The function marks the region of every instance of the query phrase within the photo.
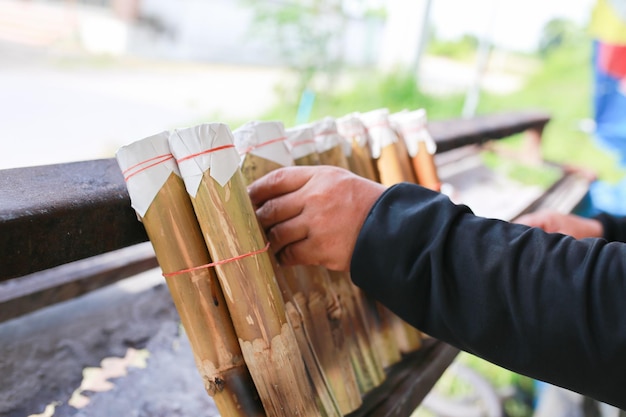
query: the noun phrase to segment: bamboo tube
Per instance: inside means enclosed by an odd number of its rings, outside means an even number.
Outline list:
[[[391,185],[403,182],[417,183],[411,164],[406,147],[392,128],[389,119],[389,113],[387,109],[378,109],[360,115],[361,119],[366,127],[372,141],[371,151],[378,170],[381,184],[386,185]]]
[[[191,345],[196,365],[204,382],[206,391],[211,395],[221,415],[226,417],[265,416],[264,411],[256,390],[243,358],[224,298],[212,268],[204,268],[177,274],[175,273],[189,268],[207,264],[211,261],[189,198],[168,145],[168,133],[164,132],[121,148],[117,154],[117,160],[125,176],[133,206],[142,220],[160,265],[165,275],[167,284]]]
[[[341,403],[335,394],[327,377],[327,370],[319,360],[319,352],[310,337],[312,333],[310,312],[305,302],[297,293],[297,288],[292,287],[298,282],[297,272],[295,268],[279,266],[273,257],[278,284],[282,293],[289,321],[293,328],[308,372],[318,395],[319,406],[327,416],[339,416],[352,411],[360,405],[360,398],[356,407],[349,409],[341,409]],[[293,159],[286,145],[286,134],[281,122],[249,122],[233,132],[235,146],[242,156],[241,169],[247,184],[280,167],[293,165]]]
[[[352,113],[337,119],[337,125],[338,133],[346,139],[351,145],[353,157],[352,162],[351,171],[363,177],[379,183],[379,175],[376,167],[376,163],[372,157],[370,139],[367,130],[357,114],[359,113]]]
[[[343,328],[342,315],[346,314],[341,307],[338,297],[331,283],[328,273],[324,268],[313,266],[296,266],[296,272],[297,282],[291,282],[293,292],[310,313],[306,318],[311,320],[308,326],[312,333],[311,339],[314,344],[319,359],[332,387],[342,412],[346,414],[356,409],[362,402],[356,376],[350,358],[350,348]],[[316,150],[316,146],[313,130],[309,127],[301,126],[286,130],[287,141],[297,165],[320,165],[320,160]]]
[[[396,127],[396,129],[406,145],[418,183],[423,186],[432,190],[440,191],[441,185],[434,159],[434,155],[436,151],[436,144],[430,135],[427,128],[427,118],[425,109],[420,109],[413,111],[404,111],[391,115],[391,119]]]
[[[301,126],[297,126],[286,130],[287,143],[294,161],[295,165],[303,166],[320,165],[320,159],[317,150],[314,133],[311,127],[303,125]]]
[[[285,309],[265,241],[246,190],[243,177],[239,169],[239,156],[234,148],[232,133],[225,124],[213,123],[173,132],[169,138],[170,147],[178,163],[211,256],[220,263],[215,267],[245,360],[268,416],[321,416],[315,401],[316,396],[309,382],[304,363],[293,330],[288,324]]]
[[[353,336],[352,360],[360,390],[364,393],[379,385],[386,378],[380,359],[372,346],[370,330],[366,322],[365,315],[361,308],[362,304],[356,301],[358,294],[357,289],[352,283],[349,273],[333,271],[329,271],[330,276],[342,304],[346,309],[346,326]],[[335,120],[330,117],[312,124],[321,164],[335,166],[350,169],[346,154],[351,152],[351,146],[338,133]]]
[[[360,294],[356,301],[362,304],[362,311],[366,314],[366,319],[372,329],[371,336],[382,365],[385,369],[401,360],[401,354],[396,341],[392,324],[393,320],[389,318],[389,311],[358,288],[355,290]],[[378,181],[378,173],[374,168],[375,162],[371,156],[369,136],[365,127],[355,112],[337,119],[338,132],[351,143],[354,157],[353,172],[372,181]]]
[[[370,133],[372,156],[376,161],[381,183],[387,187],[402,182],[416,183],[416,179],[412,169],[406,147],[391,126],[389,119],[389,113],[387,109],[380,109],[361,114],[360,118]],[[387,314],[394,328],[399,349],[404,354],[418,349],[421,345],[421,339],[420,332],[393,314]]]

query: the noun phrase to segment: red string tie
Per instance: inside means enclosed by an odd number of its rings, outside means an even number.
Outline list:
[[[236,261],[240,260],[244,258],[257,255],[265,252],[269,249],[270,243],[268,242],[263,248],[258,250],[254,251],[241,255],[236,256],[232,258],[221,260],[206,264],[177,271],[169,273],[163,273],[162,275],[166,278],[182,274],[199,270],[211,268],[217,266]]]
[[[194,158],[203,155],[231,148],[234,148],[234,144],[226,144],[228,145],[224,145],[209,149],[193,154],[188,155],[179,159],[177,159],[177,163],[180,163]]]
[[[316,144],[316,141],[313,139],[307,139],[309,140],[295,141],[291,143],[291,144],[293,148],[300,146],[308,144]]]
[[[174,158],[172,154],[168,153],[168,154],[159,155],[133,165],[122,172],[124,176],[124,180],[127,182],[130,178],[146,170],[169,160]],[[137,168],[140,168],[135,171],[132,171]],[[150,165],[142,166],[145,164],[149,164]]]
[[[402,133],[405,135],[412,133],[420,132],[420,131],[424,130],[425,126],[423,125],[422,125],[418,127],[406,128],[402,129]]]
[[[327,136],[328,135],[337,134],[339,133],[335,130],[328,130],[320,132],[316,134],[315,133],[315,137]]]
[[[387,128],[391,127],[389,123],[384,121],[383,122],[379,122],[368,126],[366,128],[368,131],[377,128]]]
[[[281,137],[273,139],[261,143],[256,145],[249,146],[249,147],[239,152],[241,156],[242,155],[245,155],[258,148],[283,141],[287,139],[286,137]]]
[[[358,130],[354,129],[356,130],[349,130],[344,132],[343,135],[344,136],[350,138],[361,136],[361,135],[366,132],[363,130]]]

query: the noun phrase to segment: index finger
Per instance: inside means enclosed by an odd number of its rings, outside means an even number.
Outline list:
[[[315,167],[308,166],[286,167],[275,170],[255,181],[248,187],[248,193],[253,204],[258,207],[262,205],[266,201],[297,190],[304,186],[314,174]]]

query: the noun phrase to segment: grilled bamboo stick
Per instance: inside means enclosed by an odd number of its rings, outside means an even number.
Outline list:
[[[363,177],[373,181],[380,182],[375,160],[373,159],[371,151],[371,140],[363,123],[360,119],[358,113],[352,113],[337,119],[337,129],[339,134],[346,139],[351,146],[353,158],[352,159],[351,171]]]
[[[298,276],[298,270],[292,267],[281,267],[274,261],[275,270],[279,286],[283,295],[289,320],[293,328],[303,356],[305,364],[318,395],[319,406],[327,416],[343,415],[356,409],[360,404],[360,398],[356,407],[347,409],[341,406],[345,403],[343,398],[334,393],[341,394],[341,390],[334,390],[327,376],[333,369],[325,368],[319,357],[325,354],[319,350],[319,345],[312,340],[315,333],[311,325],[321,317],[311,318],[311,310],[299,292],[298,284],[300,280]],[[286,145],[286,134],[281,122],[249,122],[233,132],[236,147],[242,156],[241,169],[247,184],[280,167],[293,165],[293,159]]]
[[[361,396],[355,372],[350,359],[350,347],[343,328],[344,324],[341,317],[347,313],[341,306],[336,292],[326,269],[314,266],[296,266],[298,282],[292,283],[292,288],[296,295],[309,310],[311,322],[309,327],[313,333],[311,339],[337,399],[341,410],[345,415],[357,408],[361,403]],[[320,165],[320,159],[317,153],[313,130],[309,127],[303,126],[286,130],[286,135],[296,165]]]
[[[345,325],[354,337],[352,353],[353,364],[361,392],[364,393],[379,385],[386,378],[381,361],[376,352],[372,347],[370,329],[366,323],[365,314],[362,310],[362,304],[356,301],[358,294],[357,288],[353,284],[348,272],[329,271],[331,279],[340,298],[341,303],[346,309],[348,324]],[[316,144],[321,164],[337,166],[349,170],[350,166],[346,154],[350,152],[352,146],[338,134],[335,119],[327,118],[313,124],[313,129],[315,136]]]
[[[413,111],[404,111],[391,115],[391,119],[396,127],[396,129],[406,145],[418,183],[425,187],[436,191],[440,191],[441,185],[434,159],[434,155],[436,151],[436,145],[429,133],[427,127],[427,118],[425,109],[420,109]]]
[[[412,168],[406,146],[400,139],[396,133],[392,128],[389,119],[389,113],[387,109],[380,109],[364,113],[360,115],[361,119],[365,125],[372,141],[372,156],[376,161],[377,168],[379,173],[380,183],[384,185],[391,185],[403,182],[417,183],[415,175]]]
[[[375,330],[371,332],[372,341],[375,346],[382,365],[385,369],[401,360],[401,354],[396,341],[392,324],[394,319],[389,318],[390,312],[372,298],[357,288],[360,295],[356,301],[362,304],[362,309],[371,328]],[[352,172],[365,178],[378,182],[378,173],[375,167],[375,162],[371,155],[370,144],[370,138],[364,125],[357,114],[350,114],[336,120],[338,131],[352,146],[353,156]]]
[[[391,186],[398,183],[405,182],[416,183],[416,178],[412,169],[406,147],[392,127],[389,118],[389,113],[387,109],[380,109],[361,114],[360,117],[367,129],[371,139],[372,156],[376,161],[381,183],[386,186]],[[406,353],[416,350],[421,346],[421,339],[420,332],[395,315],[389,315],[395,332],[400,351]]]
[[[295,335],[287,320],[285,308],[265,241],[246,190],[244,180],[239,168],[239,156],[234,148],[232,133],[225,124],[213,123],[177,131],[170,135],[169,142],[173,153],[177,160],[210,253],[218,263],[216,270],[245,360],[268,416],[321,416],[315,401],[316,395],[310,383]]]
[[[195,269],[178,273],[192,267],[209,264],[211,260],[190,201],[168,146],[168,133],[164,132],[121,148],[117,154],[118,161],[127,181],[129,193],[137,213],[141,217],[159,263],[192,348],[196,365],[204,382],[205,389],[212,397],[221,415],[227,417],[264,416],[265,413],[244,360],[223,295],[212,268]]]

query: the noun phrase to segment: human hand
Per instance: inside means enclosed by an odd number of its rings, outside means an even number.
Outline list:
[[[301,166],[282,168],[274,171],[252,183],[248,190],[258,218],[281,264],[289,266],[298,264],[313,265],[321,265],[332,270],[348,271],[355,244],[361,228],[371,208],[386,188],[382,185],[362,178],[344,169],[328,166]]]
[[[513,222],[527,225],[533,227],[538,227],[549,233],[560,233],[572,236],[577,239],[588,237],[603,237],[603,228],[601,223],[594,219],[585,218],[580,216],[568,214],[564,214],[554,211],[545,210],[523,215],[513,221]]]

